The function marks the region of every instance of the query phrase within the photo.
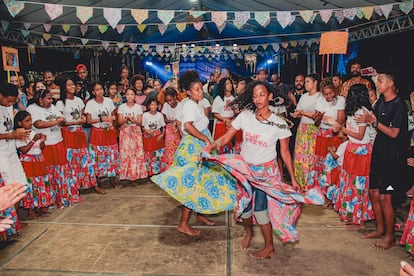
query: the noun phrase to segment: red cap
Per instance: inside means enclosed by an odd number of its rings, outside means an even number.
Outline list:
[[[77,72],[81,70],[85,70],[86,72],[87,69],[86,65],[82,64],[78,64],[75,69]]]

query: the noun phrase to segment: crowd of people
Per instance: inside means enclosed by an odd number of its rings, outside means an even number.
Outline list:
[[[63,77],[58,85],[52,72],[44,71],[42,81],[27,82],[23,76],[11,76],[9,83],[0,87],[0,139],[1,185],[6,187],[13,182],[26,183],[26,194],[18,206],[5,208],[0,226],[5,223],[12,227],[2,232],[4,238],[20,231],[16,210],[19,206],[27,210],[30,218],[35,218],[48,212],[48,208],[63,208],[81,201],[80,190],[91,189],[102,195],[107,194],[102,185],[103,178],[108,178],[113,188],[119,185],[117,178],[138,184],[149,178],[183,205],[181,218],[176,230],[191,236],[199,235],[200,231],[191,227],[189,220],[192,211],[197,212],[197,220],[210,226],[216,223],[204,215],[233,210],[246,229],[246,235],[242,241],[242,248],[247,249],[253,236],[253,224],[259,224],[266,244],[262,249],[251,255],[256,258],[269,258],[274,254],[273,233],[277,234],[285,243],[299,240],[295,226],[303,204],[319,204],[337,211],[340,219],[349,231],[361,229],[367,221],[376,220],[377,229],[362,237],[378,239],[373,245],[380,249],[387,249],[395,243],[394,230],[395,210],[404,199],[414,193],[409,175],[414,164],[414,159],[410,154],[410,135],[409,122],[413,122],[414,91],[406,102],[400,96],[398,76],[391,70],[376,72],[368,79],[361,77],[361,65],[354,61],[350,67],[350,78],[344,82],[338,74],[321,80],[318,74],[296,75],[293,86],[282,83],[276,73],[269,78],[266,70],[260,68],[254,78],[233,76],[229,70],[215,70],[203,87],[197,71],[187,71],[163,84],[159,79],[147,79],[140,74],[129,77],[129,68],[122,66],[119,81],[105,84],[89,83],[87,67],[80,63],[75,69],[77,75]],[[414,204],[412,204],[401,242],[410,253],[414,253]]]

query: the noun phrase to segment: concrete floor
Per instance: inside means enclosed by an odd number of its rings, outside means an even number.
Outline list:
[[[188,237],[175,231],[180,213],[179,204],[154,184],[147,182],[136,187],[125,185],[120,189],[109,189],[106,196],[89,193],[83,195],[83,202],[69,208],[53,211],[45,217],[29,221],[29,226],[22,229],[21,235],[1,244],[0,255],[0,275],[176,275],[398,275],[400,259],[412,263],[412,258],[398,245],[384,252],[370,247],[373,241],[361,239],[361,233],[347,231],[344,226],[340,225],[338,215],[331,210],[325,210],[319,206],[305,206],[298,223],[301,239],[299,243],[283,245],[277,238],[275,242],[276,254],[270,260],[256,260],[249,257],[249,251],[240,250],[240,242],[244,232],[242,226],[235,223],[230,212],[210,217],[216,221],[216,226],[208,227],[193,223],[203,232],[199,237]],[[252,250],[260,248],[263,243],[259,228],[255,228],[256,234],[251,245]],[[367,228],[373,228],[374,224],[370,223]]]

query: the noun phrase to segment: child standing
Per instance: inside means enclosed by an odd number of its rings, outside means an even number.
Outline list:
[[[89,100],[85,108],[85,113],[87,116],[87,123],[92,125],[90,140],[90,149],[92,161],[99,186],[102,177],[109,177],[112,187],[115,187],[115,178],[118,173],[119,175],[119,152],[116,131],[114,127],[115,115],[115,107],[111,99],[104,97],[104,91],[103,86],[99,83],[92,84],[92,91],[96,98]]]
[[[157,111],[158,106],[158,102],[155,98],[153,99],[149,99],[146,106],[148,111],[143,114],[142,121],[142,126],[144,131],[143,140],[146,161],[148,174],[150,176],[163,172],[167,168],[166,163],[162,159],[164,152],[165,140],[164,142],[165,134],[165,123],[163,115]]]
[[[168,87],[165,92],[165,102],[163,106],[162,112],[164,115],[166,123],[165,145],[165,149],[163,157],[168,168],[173,162],[175,153],[177,148],[180,142],[181,136],[177,126],[176,120],[177,116],[178,108],[177,93],[175,89]]]
[[[29,183],[28,187],[27,194],[23,200],[23,208],[28,209],[30,218],[36,218],[35,210],[40,215],[47,212],[46,208],[53,204],[55,195],[50,183],[45,161],[42,151],[44,149],[46,137],[44,134],[31,131],[29,137],[25,140],[20,140],[16,142],[16,146],[20,154],[20,159]],[[32,128],[32,116],[26,111],[19,111],[15,117],[15,129],[23,128],[30,131]]]
[[[143,179],[148,177],[147,169],[146,169],[141,127],[142,123],[142,109],[141,105],[135,103],[135,93],[132,88],[128,88],[125,92],[126,99],[126,103],[119,106],[118,113],[118,123],[120,126],[120,139],[119,139],[121,171],[120,172],[120,180],[125,179],[131,181],[135,181],[139,179]]]

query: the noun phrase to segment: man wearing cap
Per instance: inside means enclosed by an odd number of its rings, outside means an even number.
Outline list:
[[[267,82],[268,76],[268,75],[267,71],[263,68],[259,68],[257,75],[257,80],[260,81]]]
[[[78,78],[76,84],[80,85],[82,87],[81,88],[77,96],[81,98],[84,101],[85,105],[89,99],[93,98],[93,94],[91,92],[91,86],[87,78],[88,78],[88,71],[86,65],[82,64],[78,64],[75,69]]]
[[[342,89],[341,87],[340,95],[346,98],[350,87],[355,84],[362,84],[366,86],[369,91],[372,87],[371,88],[371,83],[367,80],[361,77],[361,64],[357,61],[353,61],[351,64],[350,70],[351,78],[342,84]]]

